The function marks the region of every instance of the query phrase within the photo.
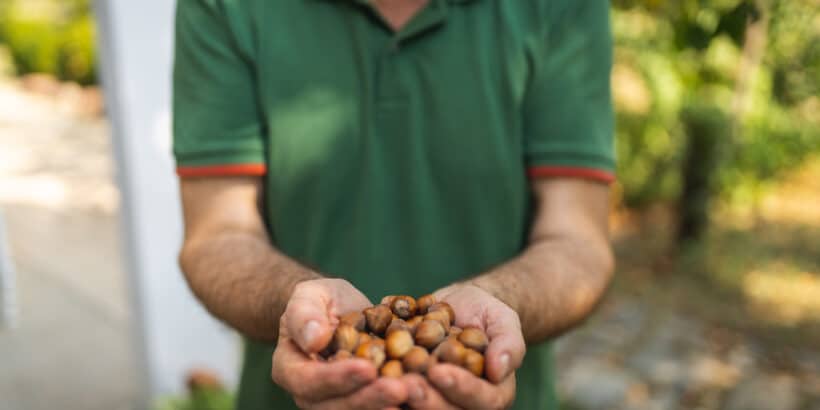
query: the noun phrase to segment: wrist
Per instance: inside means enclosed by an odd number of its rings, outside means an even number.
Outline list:
[[[479,289],[505,304],[514,311],[520,315],[519,307],[516,302],[517,300],[512,293],[511,290],[513,284],[505,284],[502,279],[498,279],[491,273],[486,273],[459,283],[464,286],[471,286]]]

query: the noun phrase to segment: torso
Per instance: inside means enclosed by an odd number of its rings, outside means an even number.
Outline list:
[[[535,19],[516,2],[489,0],[380,0],[368,6],[365,0],[301,0],[273,2],[259,0],[257,4],[255,39],[247,42],[249,51],[254,49],[260,102],[269,142],[266,208],[275,245],[293,258],[335,276],[346,278],[373,299],[393,293],[420,295],[482,271],[515,256],[524,247],[528,226],[529,206],[521,112],[528,76],[526,41]],[[538,355],[549,347],[531,347],[531,369],[520,371],[521,385],[532,389],[521,393],[515,409],[554,408],[548,365]],[[270,346],[251,345],[246,354],[246,380],[269,376],[258,362],[269,359]],[[249,409],[288,408],[273,398],[285,399],[281,391],[265,392],[267,402],[254,407],[253,401],[264,395],[243,384],[239,401]]]

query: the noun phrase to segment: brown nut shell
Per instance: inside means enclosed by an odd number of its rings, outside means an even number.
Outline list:
[[[385,349],[388,356],[392,359],[400,359],[403,357],[413,348],[414,344],[413,338],[408,330],[397,330],[388,334],[388,335],[385,341]]]
[[[394,331],[399,330],[406,330],[412,333],[411,329],[407,322],[402,319],[394,319],[390,324],[386,330],[384,334],[388,335]]]
[[[416,373],[425,373],[432,363],[430,354],[423,347],[415,346],[403,357],[402,361],[405,371]]]
[[[359,333],[353,326],[345,324],[340,324],[334,333],[332,344],[334,352],[344,350],[351,352],[355,350],[359,343]]]
[[[381,376],[386,377],[396,378],[401,377],[404,373],[402,367],[402,363],[398,360],[390,360],[385,363],[380,370]]]
[[[354,327],[357,331],[361,332],[365,330],[366,324],[366,319],[364,313],[357,311],[353,311],[355,312],[350,312],[340,317],[340,323],[349,325]]]
[[[446,311],[442,310],[436,311],[430,311],[424,316],[424,320],[434,320],[440,322],[444,328],[446,332],[449,331],[451,324],[450,320],[449,315]]]
[[[386,358],[386,356],[384,348],[374,341],[367,342],[369,343],[360,344],[356,351],[356,357],[368,360],[377,368],[380,368],[384,362]]]
[[[455,326],[451,326],[448,332],[448,337],[451,338],[455,338],[457,339],[460,334],[463,330],[462,328]]]
[[[367,327],[371,332],[382,335],[393,319],[393,315],[389,307],[382,305],[376,305],[364,311]]]
[[[466,347],[484,354],[484,352],[489,342],[487,336],[481,329],[474,327],[466,327],[458,336],[458,340]]]
[[[393,299],[390,305],[392,312],[399,317],[403,319],[408,319],[415,316],[417,309],[417,304],[414,298],[405,295],[401,295]]]
[[[430,306],[436,303],[434,296],[432,294],[428,294],[420,297],[416,300],[417,304],[417,314],[421,315],[426,314]]]
[[[448,303],[444,302],[438,302],[431,305],[428,309],[428,313],[438,311],[444,311],[448,314],[449,320],[448,325],[452,325],[455,321],[455,313],[452,307]]]
[[[392,302],[399,296],[397,295],[388,295],[383,298],[381,303],[382,305],[391,306]]]
[[[359,335],[359,344],[365,343],[370,341],[372,340],[372,336],[369,334],[365,332],[360,332]]]
[[[418,326],[424,319],[424,317],[419,315],[420,316],[415,316],[406,321],[407,326],[408,325],[409,329],[412,334],[415,334],[416,330]]]
[[[470,349],[466,349],[462,365],[466,369],[478,377],[482,377],[484,370],[484,356],[480,353],[474,350]]]
[[[453,364],[459,366],[463,364],[467,349],[461,343],[456,340],[451,339],[447,339],[438,346],[434,352],[434,355],[444,362]]]
[[[432,349],[439,345],[446,337],[446,332],[444,326],[437,320],[424,320],[417,327],[415,335],[415,343],[428,349]]]

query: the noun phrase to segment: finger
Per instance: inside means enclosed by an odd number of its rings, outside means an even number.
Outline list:
[[[384,378],[376,380],[348,396],[313,403],[312,409],[321,410],[356,409],[367,410],[382,410],[386,408],[398,407],[407,400],[407,391],[405,386],[397,379],[387,379]]]
[[[513,372],[521,366],[526,350],[519,319],[512,310],[508,312],[502,312],[496,315],[488,315],[486,326],[489,344],[485,353],[487,378],[493,383],[498,383],[505,379]]]
[[[311,353],[317,352],[324,348],[330,341],[335,324],[332,324],[328,311],[328,307],[331,298],[323,287],[317,286],[300,286],[293,294],[286,308],[283,318],[286,322],[289,335],[304,352]]]
[[[274,381],[295,396],[308,398],[312,401],[347,395],[369,383],[377,377],[377,372],[370,362],[359,359],[352,359],[333,362],[324,362],[310,359],[290,340],[285,339],[280,342],[273,356],[272,375]]]
[[[412,374],[401,377],[407,387],[408,391],[408,397],[407,406],[412,409],[424,409],[457,410],[459,408],[448,402],[433,386],[432,387],[422,375]]]
[[[434,365],[429,371],[428,374],[432,383],[448,401],[463,408],[474,409],[506,409],[515,397],[515,375],[511,375],[499,384],[491,384],[458,367],[447,364]]]

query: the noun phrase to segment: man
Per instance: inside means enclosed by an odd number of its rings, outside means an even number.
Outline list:
[[[611,45],[606,0],[179,0],[174,81],[174,145],[185,215],[186,234],[180,260],[190,286],[210,312],[246,336],[247,342],[237,409],[345,409],[420,408],[453,409],[556,409],[549,340],[587,317],[606,288],[614,265],[607,233],[608,184],[613,179],[612,116],[609,87]],[[486,382],[450,365],[435,365],[425,377],[410,374],[398,379],[379,379],[372,365],[359,359],[329,363],[308,359],[329,341],[339,314],[364,308],[387,294],[421,295],[432,292],[455,308],[459,325],[480,325],[489,335]]]

